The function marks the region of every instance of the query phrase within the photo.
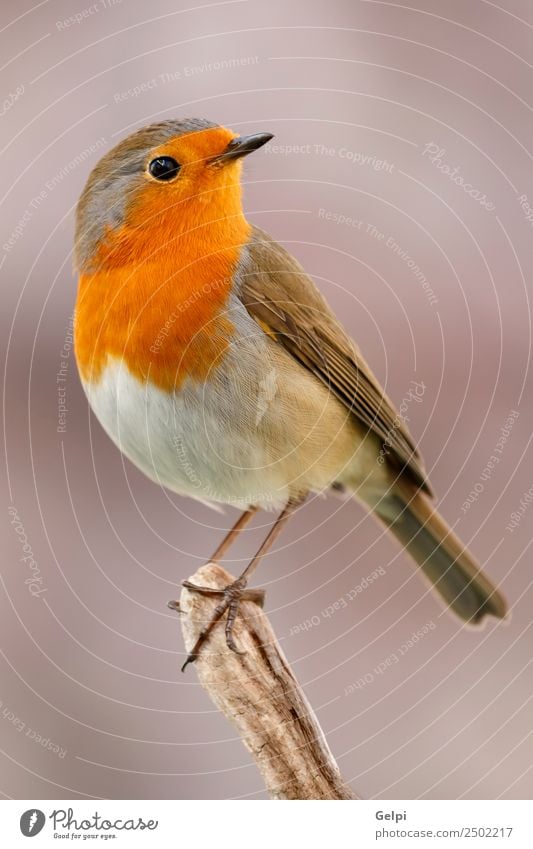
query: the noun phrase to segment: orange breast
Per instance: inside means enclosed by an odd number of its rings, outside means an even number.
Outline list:
[[[187,228],[176,226],[176,219],[140,204],[126,226],[107,235],[94,262],[95,271],[80,276],[75,325],[75,345],[77,361],[83,378],[88,381],[98,381],[109,357],[123,358],[132,373],[143,381],[149,380],[166,391],[179,387],[187,377],[201,382],[219,365],[228,349],[234,329],[226,310],[242,245],[248,240],[250,228],[239,208],[234,214],[221,195],[218,202],[214,196],[208,210],[184,204],[180,211],[180,220],[187,222]],[[152,222],[149,227],[143,225],[148,220]]]

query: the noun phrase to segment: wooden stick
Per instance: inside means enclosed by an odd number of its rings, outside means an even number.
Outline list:
[[[291,670],[268,621],[258,604],[247,600],[241,604],[234,630],[234,636],[238,646],[246,654],[238,655],[226,646],[223,620],[217,624],[194,665],[201,683],[217,707],[236,727],[246,747],[252,754],[265,782],[270,799],[352,799],[357,798],[344,782],[315,715]],[[201,629],[209,620],[219,598],[190,591],[183,588],[179,603],[183,635],[187,652],[194,645]],[[194,584],[221,589],[235,579],[217,563],[210,563],[201,567],[190,579]]]

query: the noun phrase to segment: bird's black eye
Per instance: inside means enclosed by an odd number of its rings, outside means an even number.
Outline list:
[[[151,161],[148,169],[152,177],[158,180],[165,181],[172,180],[178,173],[180,169],[180,165],[174,158],[166,156],[161,156]]]

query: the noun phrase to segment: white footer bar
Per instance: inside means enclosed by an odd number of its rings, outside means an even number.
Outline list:
[[[6,847],[31,846],[36,848],[69,844],[126,847],[185,847],[205,849],[326,849],[381,847],[420,849],[455,846],[490,849],[532,849],[533,833],[530,801],[388,801],[300,802],[153,800],[93,800],[89,801],[7,800],[0,802],[1,845]],[[27,842],[35,836],[35,844]]]

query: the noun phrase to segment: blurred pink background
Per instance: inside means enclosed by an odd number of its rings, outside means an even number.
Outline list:
[[[103,152],[137,127],[166,117],[204,116],[242,132],[272,131],[276,139],[246,163],[245,205],[250,218],[288,246],[319,284],[398,405],[414,380],[425,385],[423,397],[408,407],[409,427],[419,440],[442,511],[503,589],[512,607],[512,621],[474,632],[445,614],[393,540],[355,503],[316,498],[300,510],[255,579],[267,589],[267,609],[281,643],[317,714],[345,778],[365,798],[528,798],[532,794],[530,545],[533,508],[530,359],[533,189],[531,108],[533,13],[527,0],[415,1],[409,6],[375,0],[182,2],[128,0],[4,2],[2,6],[2,205],[0,259],[4,305],[0,316],[5,359],[5,449],[0,680],[1,793],[12,798],[262,798],[262,781],[240,740],[197,683],[194,667],[182,676],[183,648],[178,617],[165,608],[184,580],[206,559],[235,518],[159,489],[121,457],[89,412],[73,359],[70,324],[77,286],[71,270],[73,210],[87,176]],[[236,546],[227,565],[235,573],[253,552],[272,517],[262,515]]]

